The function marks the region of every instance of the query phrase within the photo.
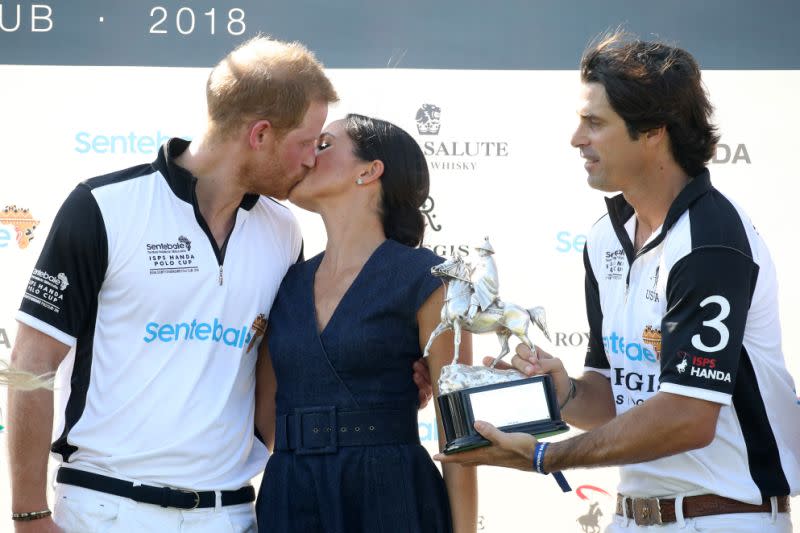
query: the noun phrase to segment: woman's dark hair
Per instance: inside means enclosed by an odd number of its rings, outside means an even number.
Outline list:
[[[665,125],[670,140],[672,155],[685,172],[692,177],[700,173],[707,162],[713,155],[719,136],[710,120],[713,109],[701,80],[700,69],[693,57],[684,50],[661,43],[636,40],[621,30],[601,38],[585,52],[581,62],[581,76],[583,83],[595,82],[604,86],[611,108],[625,120],[630,137],[635,140],[639,134]]]
[[[420,246],[423,238],[425,226],[424,218],[420,210],[429,195],[429,173],[426,159],[418,144],[406,131],[386,121],[355,114],[350,114],[345,117],[345,130],[355,146],[354,155],[364,161],[381,160],[384,166],[381,183],[380,215],[386,237],[412,247]]]

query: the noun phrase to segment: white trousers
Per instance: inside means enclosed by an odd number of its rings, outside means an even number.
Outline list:
[[[257,532],[254,505],[246,504],[190,510],[164,508],[156,505],[139,503],[129,499],[65,484],[57,484],[55,491],[55,503],[53,517],[55,523],[67,533],[126,533],[130,532],[187,533],[253,533]]]
[[[679,505],[676,505],[676,522],[659,526],[637,526],[633,520],[615,514],[612,523],[606,528],[606,533],[752,533],[792,533],[791,517],[789,513],[777,513],[775,498],[772,499],[773,513],[747,513],[714,515],[695,518],[683,518]]]

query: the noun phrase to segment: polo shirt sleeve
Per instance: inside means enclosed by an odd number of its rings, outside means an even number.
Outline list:
[[[740,360],[744,356],[742,344],[747,317],[758,274],[758,267],[750,257],[732,248],[717,246],[710,246],[696,249],[678,261],[670,271],[666,289],[667,307],[662,323],[661,391],[707,400],[730,406]]]
[[[590,261],[587,244],[584,248],[583,257],[585,269],[585,299],[587,316],[590,332],[585,360],[584,371],[594,371],[610,379],[610,364],[605,351],[602,339],[602,328],[603,316],[600,301],[599,286]]]
[[[69,346],[75,346],[77,338],[94,327],[99,291],[105,275],[108,261],[108,245],[104,222],[98,205],[89,187],[82,183],[72,191],[57,213],[27,286],[17,316],[17,320],[44,333]]]

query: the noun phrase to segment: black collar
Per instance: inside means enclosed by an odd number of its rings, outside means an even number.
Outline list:
[[[178,198],[191,204],[195,204],[195,190],[197,179],[192,173],[177,164],[175,160],[188,148],[190,141],[175,137],[163,144],[153,165],[164,177],[173,192]],[[259,198],[259,194],[249,193],[243,196],[239,208],[249,210],[256,205]]]
[[[713,189],[710,179],[710,173],[706,167],[701,173],[691,179],[671,204],[661,229],[661,233],[638,253],[643,253],[656,246],[663,240],[668,232],[681,216],[685,212],[701,197]],[[605,199],[612,226],[628,257],[630,262],[633,258],[633,245],[624,226],[634,213],[633,207],[627,202],[622,193],[613,197]]]

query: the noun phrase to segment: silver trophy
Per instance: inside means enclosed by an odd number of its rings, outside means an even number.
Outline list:
[[[550,340],[543,307],[527,309],[512,303],[503,302],[499,297],[499,280],[492,247],[487,236],[477,249],[482,262],[475,268],[456,255],[431,269],[433,275],[442,279],[446,285],[445,303],[441,313],[441,321],[430,337],[423,354],[427,356],[434,339],[447,330],[454,330],[454,355],[452,363],[442,368],[438,384],[439,392],[438,402],[447,441],[443,453],[452,453],[490,444],[473,429],[474,420],[485,420],[505,431],[522,431],[542,437],[568,430],[560,416],[553,386],[549,376],[545,375],[528,378],[515,370],[496,369],[497,363],[510,352],[509,339],[513,334],[534,351],[535,347],[528,335],[529,324],[533,322]],[[477,333],[495,332],[501,344],[501,351],[489,367],[473,366],[457,363],[462,330]]]

